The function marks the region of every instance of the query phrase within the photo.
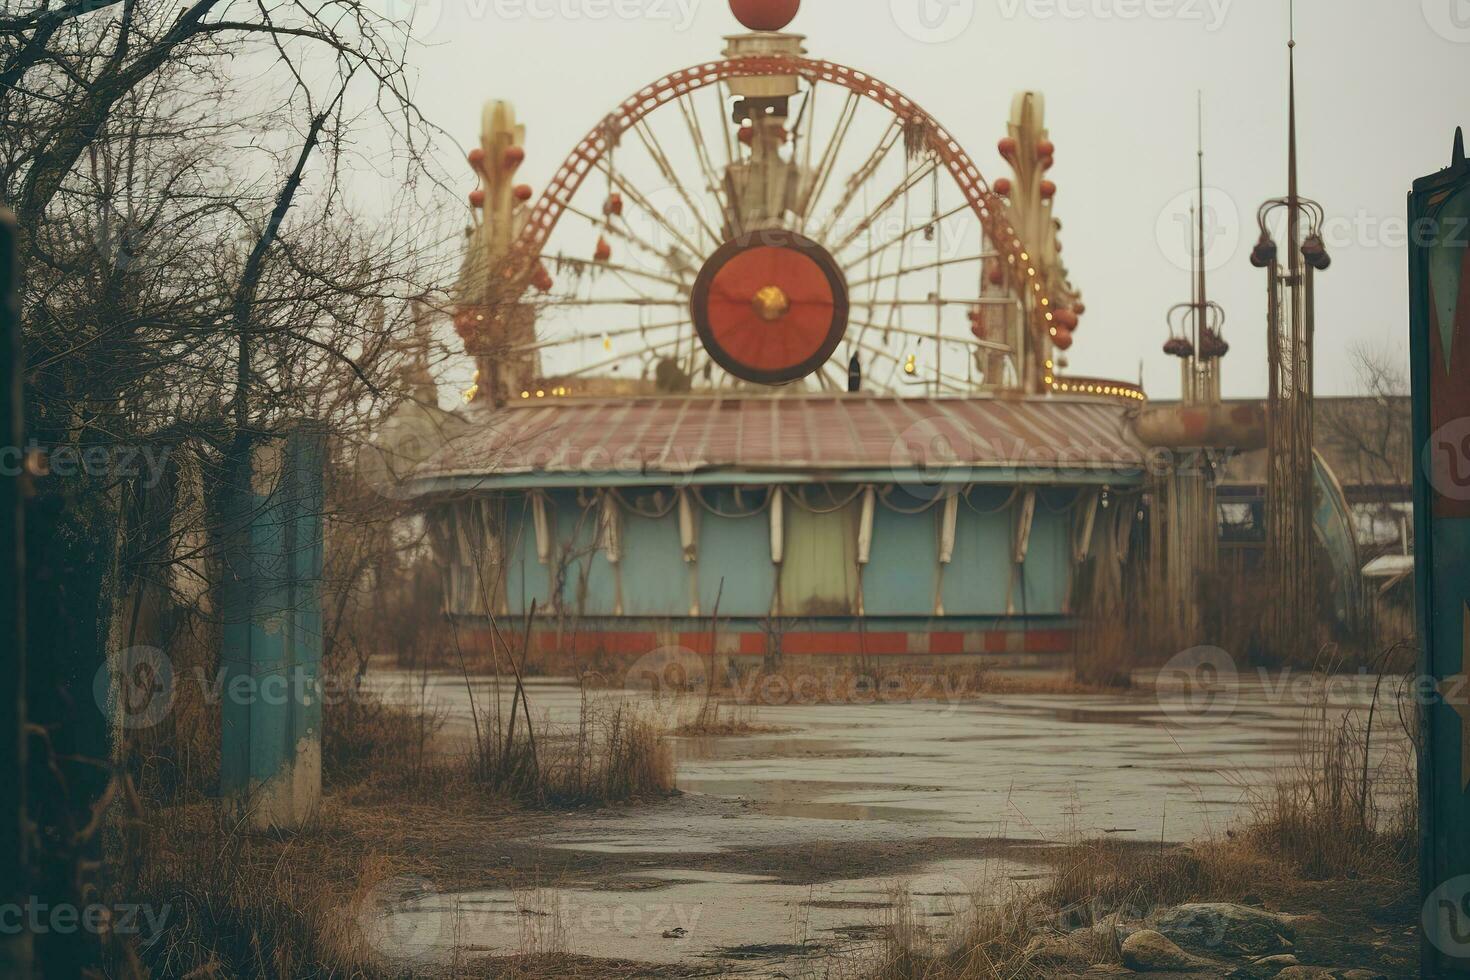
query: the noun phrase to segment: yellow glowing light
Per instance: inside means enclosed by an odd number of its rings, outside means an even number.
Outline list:
[[[913,375],[917,373],[916,359],[916,355],[909,355],[904,365],[904,370],[906,374]]]
[[[1054,320],[1054,315],[1051,313],[1047,313],[1045,316],[1046,321],[1051,322]]]
[[[529,391],[523,391],[520,396],[524,399],[528,399],[532,396]]]
[[[1043,307],[1048,306],[1050,302],[1048,298],[1044,298],[1041,300],[1041,304]]]
[[[605,351],[611,351],[612,347],[612,341],[610,337],[605,335],[603,341],[603,346]]]
[[[478,393],[479,387],[478,385],[473,385],[466,390],[465,390],[462,396],[463,401],[466,405],[470,403],[474,400]]]
[[[1029,254],[1023,251],[1020,256],[1022,261],[1029,261]]]
[[[544,398],[546,394],[544,390],[539,390],[535,393],[537,398]]]
[[[1049,376],[1045,380],[1048,385],[1054,384],[1054,379]]]
[[[782,318],[788,311],[790,307],[790,301],[786,294],[778,285],[767,285],[756,292],[751,301],[751,307],[758,317],[766,322],[774,322]]]

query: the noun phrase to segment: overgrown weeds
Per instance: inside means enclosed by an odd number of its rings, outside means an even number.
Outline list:
[[[674,762],[661,727],[636,706],[619,699],[602,701],[584,697],[576,726],[570,730],[557,730],[546,724],[539,732],[523,726],[518,734],[509,724],[484,731],[468,763],[469,776],[476,784],[525,802],[562,807],[618,803],[670,794],[674,788]]]

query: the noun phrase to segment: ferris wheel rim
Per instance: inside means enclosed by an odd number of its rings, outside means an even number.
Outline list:
[[[773,54],[723,58],[676,71],[638,90],[600,121],[572,150],[536,202],[511,247],[511,259],[503,273],[507,279],[525,278],[535,265],[567,208],[590,174],[597,171],[616,139],[633,130],[642,120],[661,107],[681,101],[683,96],[734,78],[795,75],[812,84],[823,82],[836,85],[883,108],[905,123],[922,124],[930,136],[929,147],[954,180],[995,250],[1015,257],[1027,253],[1029,246],[1005,222],[1005,202],[994,192],[961,144],[921,105],[887,83],[867,73],[833,62],[790,55]],[[1024,262],[1009,262],[1004,269],[1010,284],[1018,295],[1028,295]]]

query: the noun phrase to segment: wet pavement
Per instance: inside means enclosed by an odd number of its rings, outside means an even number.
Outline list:
[[[498,892],[419,896],[385,904],[397,953],[441,963],[468,952],[505,954],[545,949],[650,962],[700,964],[734,975],[808,975],[818,954],[861,955],[887,921],[907,915],[941,939],[977,904],[995,904],[1046,875],[1045,861],[1024,856],[1028,847],[1094,837],[1175,842],[1223,833],[1259,794],[1299,761],[1305,732],[1372,703],[1372,678],[1341,678],[1326,697],[1304,677],[1273,675],[1237,680],[1210,693],[1166,687],[1130,695],[988,695],[942,703],[807,704],[747,709],[743,718],[780,731],[732,737],[674,739],[681,798],[657,805],[570,815],[549,821],[539,847],[636,860],[638,869],[533,894]],[[444,745],[465,741],[498,701],[494,681],[376,670],[372,686],[394,698],[422,697],[445,717]],[[539,679],[529,685],[533,716],[553,730],[575,724],[584,699],[633,701],[670,726],[689,711],[689,700],[618,691],[582,692],[574,683]],[[1408,746],[1395,707],[1378,710],[1375,760],[1398,775]],[[907,844],[900,868],[887,860],[875,876],[871,854]],[[995,844],[983,854],[961,857],[940,844]],[[741,854],[761,852],[761,873],[742,873]],[[820,872],[801,869],[818,849],[825,855]],[[501,683],[498,700],[507,705],[509,688]],[[790,857],[771,868],[770,854]]]

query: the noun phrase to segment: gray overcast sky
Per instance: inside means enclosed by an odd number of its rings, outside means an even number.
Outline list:
[[[1089,307],[1071,354],[1071,373],[1135,378],[1141,361],[1153,397],[1178,395],[1177,362],[1161,353],[1166,308],[1188,298],[1187,250],[1179,222],[1194,183],[1195,92],[1204,92],[1214,295],[1229,311],[1226,395],[1260,395],[1265,389],[1264,276],[1247,262],[1260,201],[1286,192],[1286,0],[806,0],[791,30],[807,34],[810,54],[868,71],[911,96],[960,139],[989,180],[1009,173],[994,147],[1005,131],[1012,93],[1028,89],[1044,92],[1056,158],[1057,204],[1069,268]],[[1324,394],[1355,389],[1350,349],[1365,344],[1406,357],[1405,194],[1413,178],[1448,164],[1455,125],[1470,125],[1470,0],[1298,0],[1297,22],[1303,192],[1325,204],[1335,264],[1319,283],[1317,384]],[[529,130],[524,178],[539,190],[585,131],[626,96],[670,71],[719,56],[723,36],[738,29],[725,0],[421,0],[413,5],[416,30],[427,45],[418,58],[420,106],[466,147],[476,143],[480,103],[493,97],[511,100]],[[444,165],[474,187],[467,165],[447,158]],[[379,0],[401,14],[410,0]]]

